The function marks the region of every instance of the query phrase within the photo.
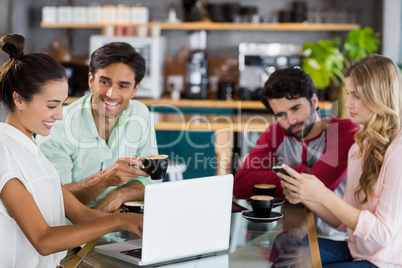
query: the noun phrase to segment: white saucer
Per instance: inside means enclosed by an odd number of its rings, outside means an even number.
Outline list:
[[[265,218],[255,217],[253,211],[244,211],[243,213],[242,211],[242,216],[248,220],[253,221],[251,222],[265,223],[275,221],[283,217],[283,214],[278,212],[271,211],[270,216],[271,217]]]

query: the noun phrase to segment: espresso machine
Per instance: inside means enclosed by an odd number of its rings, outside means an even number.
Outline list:
[[[241,98],[245,100],[259,100],[263,88],[265,83],[269,77],[274,71],[288,67],[302,66],[302,48],[293,44],[269,43],[241,43],[239,46],[239,85]]]
[[[187,88],[186,97],[190,99],[207,99],[208,79],[208,63],[205,51],[200,50],[198,51],[191,51],[189,57],[187,65]]]
[[[208,79],[208,61],[206,51],[206,40],[207,36],[206,31],[202,30],[203,31],[195,31],[189,34],[189,56],[187,64],[186,94],[186,98],[191,99],[207,99]]]

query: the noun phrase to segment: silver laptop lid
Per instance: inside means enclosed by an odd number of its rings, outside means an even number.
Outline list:
[[[142,265],[158,263],[226,250],[229,246],[232,195],[233,187],[233,175],[224,175],[147,185],[145,189],[143,233],[142,246]]]

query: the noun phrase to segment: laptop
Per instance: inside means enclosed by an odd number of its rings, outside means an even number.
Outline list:
[[[142,239],[96,246],[94,251],[141,266],[164,263],[172,261],[190,259],[227,250],[229,245],[233,183],[233,175],[230,174],[177,181],[160,183],[147,185],[145,189],[144,206],[143,233]],[[139,256],[134,256],[137,252]]]

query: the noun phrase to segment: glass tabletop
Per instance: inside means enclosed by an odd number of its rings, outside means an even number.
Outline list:
[[[226,251],[217,253],[215,256],[204,257],[193,260],[171,263],[163,265],[156,265],[153,267],[195,267],[199,268],[204,267],[241,268],[248,267],[255,268],[284,267],[316,267],[312,253],[317,254],[318,247],[311,246],[311,243],[316,244],[316,236],[315,232],[314,221],[308,220],[308,216],[305,207],[292,205],[286,203],[274,208],[275,215],[283,215],[283,217],[276,217],[271,221],[257,221],[243,216],[248,211],[242,211],[232,212],[230,238],[230,242],[229,247]],[[92,248],[86,256],[81,253],[77,254],[82,256],[78,266],[72,265],[70,261],[66,268],[75,267],[138,267],[130,263],[126,262],[98,253]],[[96,241],[96,245],[107,243],[119,242],[139,238],[134,233],[126,232],[118,232],[108,234]],[[251,209],[245,200],[236,200],[236,202],[246,209]]]

